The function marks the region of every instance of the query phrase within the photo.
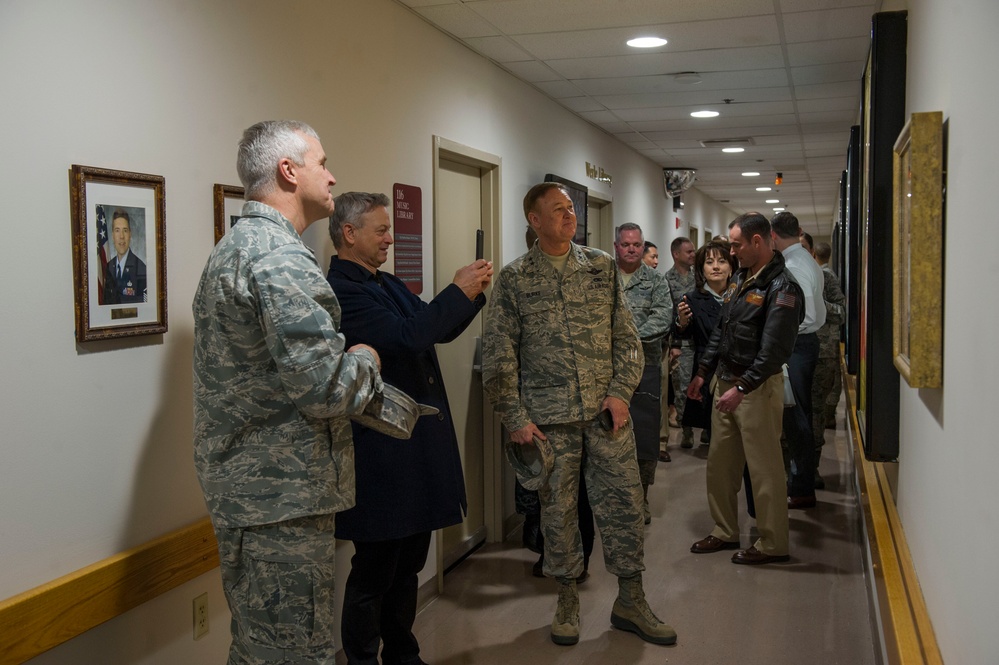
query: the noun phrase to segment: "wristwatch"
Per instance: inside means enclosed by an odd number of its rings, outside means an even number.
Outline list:
[[[746,394],[745,388],[740,384],[736,386],[736,387],[739,393],[740,393],[744,395]]]

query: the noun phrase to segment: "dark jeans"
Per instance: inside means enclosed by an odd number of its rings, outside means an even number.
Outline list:
[[[790,470],[788,478],[788,496],[814,496],[815,449],[812,427],[812,408],[811,399],[813,379],[818,360],[819,348],[819,341],[816,333],[798,334],[788,365],[789,376],[796,404],[792,407],[785,407],[783,417],[783,430],[787,442],[790,461]]]
[[[419,662],[419,645],[412,631],[417,609],[418,573],[426,563],[431,537],[430,531],[400,539],[374,542],[354,542],[355,550],[346,584],[341,625],[341,637],[349,665],[378,665],[379,641],[383,642],[382,661],[383,665],[401,665]]]

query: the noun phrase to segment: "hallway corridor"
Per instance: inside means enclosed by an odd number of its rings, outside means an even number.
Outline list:
[[[559,648],[549,640],[549,628],[556,602],[554,581],[530,576],[535,555],[519,546],[519,538],[481,548],[445,576],[445,592],[421,611],[414,628],[422,646],[421,658],[432,665],[563,663],[567,664],[774,665],[872,665],[876,663],[863,565],[862,524],[854,485],[852,459],[843,419],[845,401],[841,401],[835,432],[827,429],[821,469],[827,488],[817,492],[818,507],[790,512],[791,562],[754,567],[731,564],[731,551],[697,555],[688,552],[691,544],[712,530],[705,495],[706,445],[684,450],[678,447],[678,430],[672,430],[672,464],[660,463],[650,497],[653,521],[646,529],[645,587],[652,609],[679,632],[678,644],[668,647],[646,644],[635,635],[611,628],[608,616],[617,591],[617,580],[604,570],[599,545],[595,548],[589,579],[580,585],[581,629],[579,645]],[[745,514],[744,499],[740,494],[742,546],[747,548],[755,538],[754,522]]]

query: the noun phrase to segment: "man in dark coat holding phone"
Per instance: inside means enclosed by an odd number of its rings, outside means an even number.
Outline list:
[[[362,340],[379,351],[385,368],[382,379],[407,393],[418,402],[438,408],[440,414],[420,418],[409,441],[400,441],[354,423],[353,431],[355,446],[356,506],[337,515],[336,537],[354,541],[355,551],[346,585],[341,630],[345,654],[350,664],[378,664],[379,641],[385,645],[380,658],[384,665],[420,664],[419,646],[412,630],[417,608],[417,575],[426,562],[432,531],[461,522],[467,503],[456,436],[434,344],[450,342],[463,332],[486,302],[483,293],[491,281],[492,263],[480,259],[458,270],[453,281],[428,304],[417,297],[394,275],[379,270],[393,241],[387,195],[350,192],[337,196],[329,230],[338,255],[332,259],[328,279],[342,308],[341,331],[352,345]]]

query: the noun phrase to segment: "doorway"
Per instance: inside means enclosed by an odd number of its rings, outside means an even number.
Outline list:
[[[496,446],[498,425],[483,392],[480,365],[481,344],[484,316],[481,312],[468,328],[456,339],[439,349],[438,354],[456,430],[468,502],[468,512],[463,522],[443,530],[438,535],[438,557],[439,587],[443,585],[443,572],[486,540],[502,539],[500,464],[499,452]],[[475,257],[475,231],[481,229],[484,234],[484,257],[493,261],[496,274],[501,266],[498,237],[500,222],[499,198],[500,158],[435,136],[434,148],[434,294],[450,284],[457,269],[472,262]]]

